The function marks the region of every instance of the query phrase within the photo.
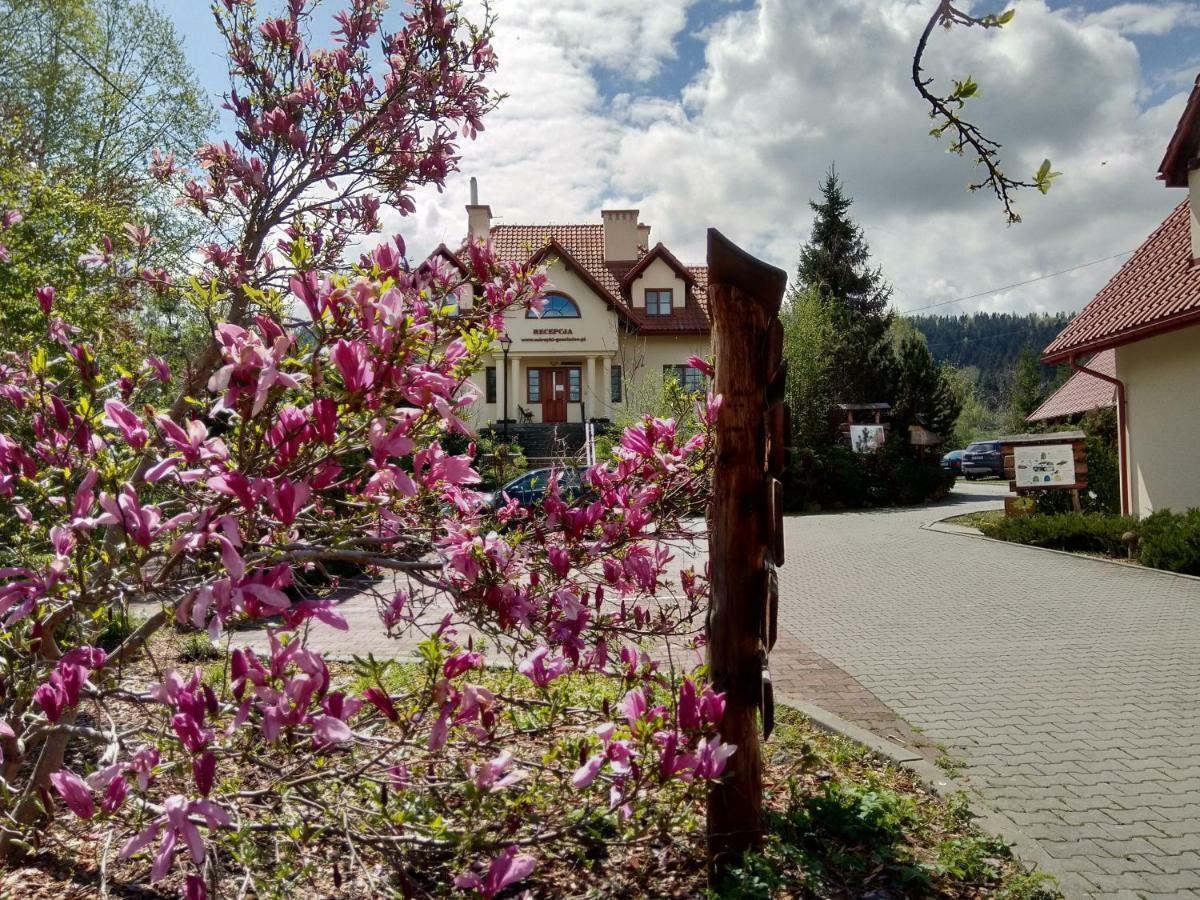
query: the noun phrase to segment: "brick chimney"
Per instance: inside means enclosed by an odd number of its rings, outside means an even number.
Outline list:
[[[641,251],[647,251],[649,248],[649,239],[651,230],[651,226],[643,224],[638,224],[638,246]]]
[[[492,212],[489,205],[480,205],[478,201],[478,184],[475,177],[470,177],[470,204],[465,207],[468,214],[468,237],[472,242],[489,241],[492,216]]]
[[[623,262],[636,261],[638,257],[639,230],[638,221],[639,210],[602,210],[604,242],[604,257],[606,262]]]

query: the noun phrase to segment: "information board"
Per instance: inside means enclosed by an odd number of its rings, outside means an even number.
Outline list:
[[[1054,444],[1052,445],[1021,445],[1014,447],[1015,481],[1017,488],[1062,487],[1076,485],[1076,477],[1073,446],[1069,444]]]

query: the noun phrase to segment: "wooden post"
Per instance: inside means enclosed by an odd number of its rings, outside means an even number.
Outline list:
[[[720,730],[722,740],[737,747],[722,778],[710,788],[708,799],[708,851],[711,876],[737,863],[745,852],[762,843],[762,768],[757,716],[760,712],[768,735],[774,712],[766,654],[774,640],[778,588],[774,567],[783,563],[781,486],[776,477],[783,472],[787,414],[783,406],[782,328],[778,316],[787,274],[746,254],[714,229],[708,231],[709,312],[712,317],[716,361],[715,392],[723,398],[717,420],[710,531],[711,598],[707,621],[709,669],[715,688],[726,693],[726,707]]]

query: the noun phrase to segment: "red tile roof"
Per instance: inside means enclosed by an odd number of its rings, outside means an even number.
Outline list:
[[[707,312],[707,269],[703,267],[685,267],[695,281],[687,288],[683,305],[677,303],[670,317],[646,316],[645,310],[632,307],[628,286],[622,287],[622,280],[638,265],[638,261],[605,262],[603,224],[589,225],[496,225],[491,228],[491,239],[498,256],[504,260],[524,263],[554,241],[571,257],[564,262],[577,264],[600,291],[606,300],[614,304],[628,324],[641,333],[668,334],[708,334],[711,328]]]
[[[1115,407],[1115,386],[1083,371],[1077,371],[1035,411],[1027,417],[1027,421],[1034,422],[1074,417],[1097,409]],[[1086,364],[1088,368],[1109,376],[1115,376],[1115,350],[1109,349],[1099,353]]]
[[[1043,359],[1050,363],[1065,361],[1073,355],[1084,355],[1200,322],[1200,265],[1192,259],[1189,204],[1186,199],[1167,218],[1102,289],[1043,352]]]

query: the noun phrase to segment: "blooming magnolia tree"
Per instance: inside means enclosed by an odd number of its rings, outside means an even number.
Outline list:
[[[218,12],[236,73],[256,88],[230,97],[242,144],[199,151],[208,179],[185,187],[187,200],[230,225],[236,245],[205,249],[212,295],[228,293],[227,321],[214,327],[213,361],[176,375],[151,358],[140,372],[109,373],[97,349],[55,314],[53,287],[32,286],[46,315],[45,341],[26,357],[0,365],[0,508],[12,522],[0,569],[1,737],[5,852],[35,848],[55,811],[55,829],[90,846],[102,870],[178,885],[189,899],[238,890],[281,895],[323,873],[367,890],[459,890],[490,896],[527,877],[561,842],[594,842],[600,832],[637,840],[689,820],[705,782],[720,775],[733,749],[715,737],[724,699],[679,666],[671,648],[692,642],[708,591],[704,576],[672,564],[692,530],[684,516],[706,497],[710,436],[719,399],[698,400],[698,434],[684,439],[671,422],[649,419],[626,431],[611,459],[588,470],[580,498],[552,489],[536,513],[480,496],[468,415],[474,397],[468,379],[500,335],[507,310],[540,307],[541,274],[497,261],[486,244],[464,249],[466,274],[439,264],[409,266],[400,240],[379,245],[349,269],[336,264],[351,237],[376,224],[365,183],[384,182],[396,203],[413,177],[439,183],[453,163],[452,133],[473,132],[490,100],[476,77],[493,66],[486,38],[436,1],[416,4],[400,33],[381,39],[387,72],[378,86],[370,70],[367,41],[379,32],[380,4],[361,0],[339,15],[334,51],[309,51],[301,37],[306,5],[292,1],[287,17],[257,22],[250,4],[227,2]],[[312,626],[343,628],[337,572],[349,568],[375,579],[380,629],[395,634],[425,629],[418,662],[400,671],[377,662],[333,666],[305,643]],[[168,625],[201,630],[227,654],[206,668],[171,668],[154,653],[159,634]],[[114,647],[101,650],[100,632],[135,605],[146,617]],[[102,246],[89,261],[120,277],[147,278]]]

